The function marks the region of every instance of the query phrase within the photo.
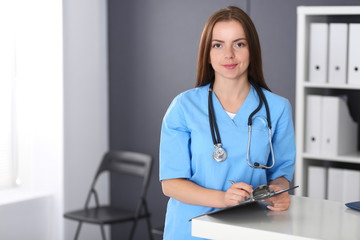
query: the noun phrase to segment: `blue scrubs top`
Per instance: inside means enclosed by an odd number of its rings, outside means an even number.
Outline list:
[[[293,176],[295,161],[295,141],[291,106],[288,100],[266,90],[264,92],[269,105],[272,128],[272,142],[276,162],[273,168],[268,170],[251,168],[247,163],[246,158],[248,139],[248,116],[258,107],[259,99],[256,90],[252,87],[246,99],[232,121],[227,114],[213,91],[213,102],[215,115],[221,138],[223,147],[227,152],[227,159],[222,162],[217,162],[211,157],[215,148],[212,139],[210,128],[208,112],[208,85],[192,89],[182,93],[175,98],[169,107],[164,117],[161,130],[160,153],[160,180],[178,178],[185,178],[205,188],[226,191],[231,185],[230,180],[237,182],[244,182],[256,187],[282,176],[291,181]],[[175,199],[170,198],[168,203],[165,224],[164,239],[169,240],[199,239],[191,236],[191,223],[189,219],[201,214],[214,210],[215,208],[186,204]],[[251,163],[258,162],[264,165],[272,165],[265,107],[263,103],[261,110],[253,116],[253,120],[249,159]]]

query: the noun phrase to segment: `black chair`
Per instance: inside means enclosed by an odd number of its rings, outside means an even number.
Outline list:
[[[84,209],[70,212],[64,214],[65,218],[78,221],[78,227],[75,235],[75,239],[78,239],[82,224],[87,223],[96,224],[100,225],[102,237],[105,240],[106,238],[104,228],[104,224],[111,224],[127,222],[133,222],[130,234],[129,239],[133,239],[138,220],[145,218],[147,223],[149,238],[152,240],[153,238],[151,231],[150,215],[145,198],[149,182],[152,167],[153,159],[150,155],[135,152],[123,151],[110,151],[105,154],[92,183],[86,201]],[[99,176],[106,171],[134,176],[142,178],[142,188],[140,191],[140,196],[136,205],[136,209],[133,211],[112,206],[104,206],[100,205],[98,195],[95,186]],[[92,195],[94,195],[95,203],[96,207],[89,207],[89,203]]]

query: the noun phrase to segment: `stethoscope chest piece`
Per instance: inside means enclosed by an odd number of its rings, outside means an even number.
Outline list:
[[[213,153],[213,159],[218,162],[221,162],[225,160],[227,156],[227,154],[224,148],[221,147],[221,144],[216,144],[215,147],[216,148]]]

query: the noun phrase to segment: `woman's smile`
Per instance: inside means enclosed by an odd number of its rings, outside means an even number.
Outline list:
[[[222,65],[227,69],[231,69],[229,70],[236,68],[237,64],[226,64]]]

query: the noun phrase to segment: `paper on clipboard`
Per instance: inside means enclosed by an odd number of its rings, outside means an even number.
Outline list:
[[[244,200],[240,202],[236,205],[223,208],[219,209],[203,214],[196,216],[189,220],[190,221],[195,218],[196,218],[207,215],[211,215],[216,213],[225,211],[230,209],[237,208],[237,207],[264,200],[272,197],[299,187],[300,186],[293,186],[289,188],[275,192],[276,191],[270,190],[269,191],[268,186],[262,185],[255,189],[253,193],[257,190],[258,192],[257,196],[256,194],[250,198]],[[265,187],[267,192],[264,195],[264,189]]]

